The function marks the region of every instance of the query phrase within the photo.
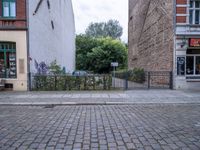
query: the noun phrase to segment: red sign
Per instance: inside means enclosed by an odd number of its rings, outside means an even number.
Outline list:
[[[190,44],[190,47],[200,47],[200,39],[190,39],[190,43],[189,41]]]

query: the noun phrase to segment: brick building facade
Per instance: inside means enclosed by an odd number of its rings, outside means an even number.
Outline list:
[[[17,30],[26,30],[27,26],[27,22],[26,9],[26,0],[16,0],[16,10],[14,10],[16,14],[12,14],[15,16],[11,17],[13,16],[5,16],[4,18],[3,14],[4,16],[3,12],[2,7],[3,9],[3,3],[6,2],[5,0],[1,0],[0,3],[0,9],[1,7],[0,16],[1,16],[0,21],[0,26],[1,26],[0,30],[5,30],[3,29],[10,30],[12,29]],[[9,1],[9,0],[7,1],[8,3]]]
[[[75,29],[73,12],[71,0],[62,0],[58,2],[54,0],[40,0],[36,1],[32,0],[0,0],[0,79],[4,79],[6,82],[6,88],[7,88],[19,91],[23,91],[28,90],[29,85],[30,81],[30,73],[38,73],[38,70],[41,70],[40,65],[48,65],[51,61],[57,60],[58,64],[64,68],[66,68],[66,71],[73,71],[75,66]]]
[[[139,0],[141,1],[133,0],[129,0],[129,64],[129,69],[137,67],[143,68],[147,71],[173,71],[174,87],[176,89],[195,89],[200,87],[200,1],[196,0]]]

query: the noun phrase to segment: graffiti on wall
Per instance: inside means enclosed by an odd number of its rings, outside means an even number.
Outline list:
[[[35,60],[35,69],[37,70],[37,74],[39,74],[46,75],[48,72],[48,65],[43,61],[39,63]]]

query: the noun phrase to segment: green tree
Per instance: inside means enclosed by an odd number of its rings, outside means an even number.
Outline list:
[[[109,73],[112,69],[111,65],[110,67],[111,62],[118,62],[121,69],[126,67],[127,57],[127,49],[125,45],[119,40],[115,40],[111,38],[107,37],[108,38],[94,38],[83,35],[78,35],[76,39],[77,54],[76,55],[77,60],[76,61],[76,68],[80,70],[85,70],[92,71],[96,73]]]
[[[61,66],[57,64],[57,61],[55,60],[51,62],[49,68],[50,73],[54,74],[55,75],[64,74],[65,72],[62,68],[61,70]]]
[[[81,70],[88,70],[90,64],[89,63],[87,57],[87,53],[91,52],[93,48],[97,46],[98,45],[99,45],[97,40],[94,38],[89,37],[85,35],[81,34],[82,35],[77,35],[76,38],[76,69]]]
[[[86,35],[89,36],[98,38],[101,37],[112,37],[114,39],[120,39],[120,37],[121,37],[123,33],[123,29],[117,20],[109,20],[108,22],[92,23],[90,24],[86,30]]]

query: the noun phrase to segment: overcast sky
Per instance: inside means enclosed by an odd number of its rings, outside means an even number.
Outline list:
[[[88,25],[92,22],[104,22],[110,20],[108,19],[113,19],[118,20],[123,28],[123,33],[122,40],[126,42],[127,42],[128,18],[128,0],[72,0],[73,4],[75,19],[76,28],[76,32],[77,34],[82,33],[84,33]]]

